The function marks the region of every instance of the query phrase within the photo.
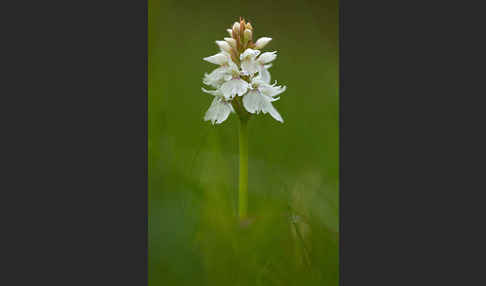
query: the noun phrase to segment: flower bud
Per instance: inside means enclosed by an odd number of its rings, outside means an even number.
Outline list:
[[[222,51],[226,51],[226,52],[230,53],[232,48],[231,47],[226,41],[216,41],[216,43]]]
[[[266,37],[262,37],[258,39],[255,43],[255,48],[257,49],[261,49],[267,45],[272,39],[273,38]]]
[[[246,29],[253,30],[252,26],[249,21],[246,25]]]
[[[240,32],[242,35],[246,27],[246,24],[244,19],[241,19],[240,22]]]
[[[247,28],[244,32],[244,42],[245,44],[252,40],[252,31],[248,29]]]
[[[240,24],[239,22],[235,22],[232,28],[234,34],[239,34],[240,30]]]

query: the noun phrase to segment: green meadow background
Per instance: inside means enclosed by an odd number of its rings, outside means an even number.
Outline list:
[[[168,1],[149,0],[148,44],[149,188],[149,285],[339,285],[339,236],[338,93],[338,0],[312,1],[190,1],[186,0]],[[214,41],[227,36],[226,30],[241,16],[252,23],[255,37],[268,36],[274,39],[264,50],[278,52],[278,57],[270,71],[274,80],[288,88],[274,104],[286,121],[283,125],[267,115],[252,117],[249,123],[249,212],[252,223],[243,227],[237,222],[238,154],[238,119],[234,113],[223,124],[214,126],[202,119],[212,100],[211,96],[201,92],[203,74],[217,67],[201,59],[219,52]]]

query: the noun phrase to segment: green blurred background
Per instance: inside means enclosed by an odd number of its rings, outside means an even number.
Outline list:
[[[186,0],[170,1],[149,0],[148,38],[149,134],[149,285],[338,285],[339,273],[338,115],[338,0],[312,1],[190,1]],[[253,25],[255,38],[266,36],[274,38],[264,51],[278,51],[278,57],[270,71],[273,79],[289,88],[274,105],[286,120],[283,125],[267,115],[254,116],[249,123],[249,215],[253,222],[245,228],[238,224],[236,217],[238,178],[238,119],[234,113],[223,124],[213,126],[202,118],[211,102],[211,96],[201,92],[203,74],[214,69],[214,65],[204,62],[202,58],[219,52],[214,42],[227,36],[226,31],[240,15]]]

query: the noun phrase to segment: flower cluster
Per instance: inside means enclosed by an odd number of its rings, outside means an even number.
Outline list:
[[[276,52],[260,52],[272,39],[264,36],[253,43],[253,29],[251,24],[240,18],[240,22],[235,22],[231,29],[226,30],[230,36],[216,42],[221,52],[203,59],[208,62],[220,66],[204,76],[203,83],[215,89],[209,90],[202,88],[203,92],[213,95],[214,98],[204,117],[204,121],[210,121],[214,124],[219,124],[226,120],[230,113],[236,112],[242,118],[247,119],[251,114],[268,113],[278,121],[283,122],[282,117],[271,103],[279,99],[278,95],[286,90],[286,86],[277,86],[276,82],[271,84],[271,77],[268,69],[272,66],[271,62],[276,59]]]

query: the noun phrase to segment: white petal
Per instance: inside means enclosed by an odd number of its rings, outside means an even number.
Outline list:
[[[286,86],[276,86],[274,90],[274,93],[270,96],[274,97],[281,94],[282,93],[286,91]]]
[[[283,118],[281,116],[278,111],[274,108],[274,107],[270,102],[270,106],[268,110],[267,110],[273,118],[282,123],[284,122]]]
[[[228,73],[237,75],[239,72],[239,70],[237,64],[232,61],[231,57],[230,55],[227,63],[228,69],[227,71]]]
[[[278,86],[266,84],[262,84],[258,86],[259,91],[265,95],[272,98],[273,100],[271,101],[274,101],[278,99],[279,98],[275,99],[274,97],[282,93],[286,90],[286,86]]]
[[[231,46],[225,41],[216,41],[216,43],[221,50],[229,53],[231,52]]]
[[[255,87],[257,87],[261,85],[270,85],[261,79],[263,78],[259,75],[256,76],[251,79],[251,85]]]
[[[250,90],[243,98],[243,105],[248,112],[257,114],[261,112],[265,114],[269,112],[271,116],[278,121],[283,122],[283,118],[281,116],[271,103],[271,98],[261,94],[258,90]]]
[[[259,65],[259,75],[262,81],[263,81],[268,84],[271,80],[271,76],[270,73],[266,67],[262,65]]]
[[[223,95],[226,99],[230,99],[237,95],[241,96],[246,93],[249,87],[249,84],[245,81],[241,79],[237,78],[228,81],[222,84],[221,88],[220,88],[223,94]]]
[[[230,81],[233,77],[233,75],[228,73],[224,75],[224,81]]]
[[[231,38],[225,37],[224,39],[232,48],[236,50],[237,46],[236,40],[230,37]]]
[[[206,121],[211,121],[213,125],[214,124],[219,124],[226,120],[231,112],[233,111],[231,104],[225,102],[220,100],[219,98],[215,97],[212,102],[212,103],[209,108],[205,114],[204,119]]]
[[[266,37],[262,37],[258,39],[255,43],[255,48],[257,49],[261,49],[269,43],[272,39],[273,38]]]
[[[227,72],[227,67],[222,66],[214,70],[210,73],[208,74],[204,74],[203,82],[204,84],[212,86],[216,88],[223,84],[225,75]]]
[[[225,31],[227,31],[230,37],[232,37],[232,29],[228,29]]]
[[[247,58],[255,59],[260,53],[260,51],[251,49],[252,48],[247,48],[240,56],[240,60],[243,60]]]
[[[221,53],[223,52],[216,54],[215,55],[203,58],[205,61],[215,64],[220,65],[224,64],[228,62],[228,55],[225,53]]]
[[[258,90],[254,89],[248,92],[243,98],[243,104],[246,110],[251,113],[255,113],[257,114],[261,112],[266,113],[271,107],[271,98],[268,97],[262,94],[261,94]]]
[[[245,75],[252,75],[259,71],[260,69],[260,64],[256,61],[254,59],[248,58],[242,61],[241,62],[241,66],[242,70]]]
[[[261,96],[258,91],[254,90],[250,90],[242,99],[243,105],[248,112],[251,113],[257,113],[261,111],[263,103],[264,104],[266,103],[262,102],[264,100]]]
[[[210,94],[217,97],[222,97],[222,93],[219,89],[215,90],[206,90],[206,89],[202,87],[203,88],[201,88],[203,92]]]
[[[261,54],[258,59],[258,62],[262,64],[266,64],[271,62],[276,59],[277,55],[276,56],[276,51],[272,51],[274,52],[266,52]]]

